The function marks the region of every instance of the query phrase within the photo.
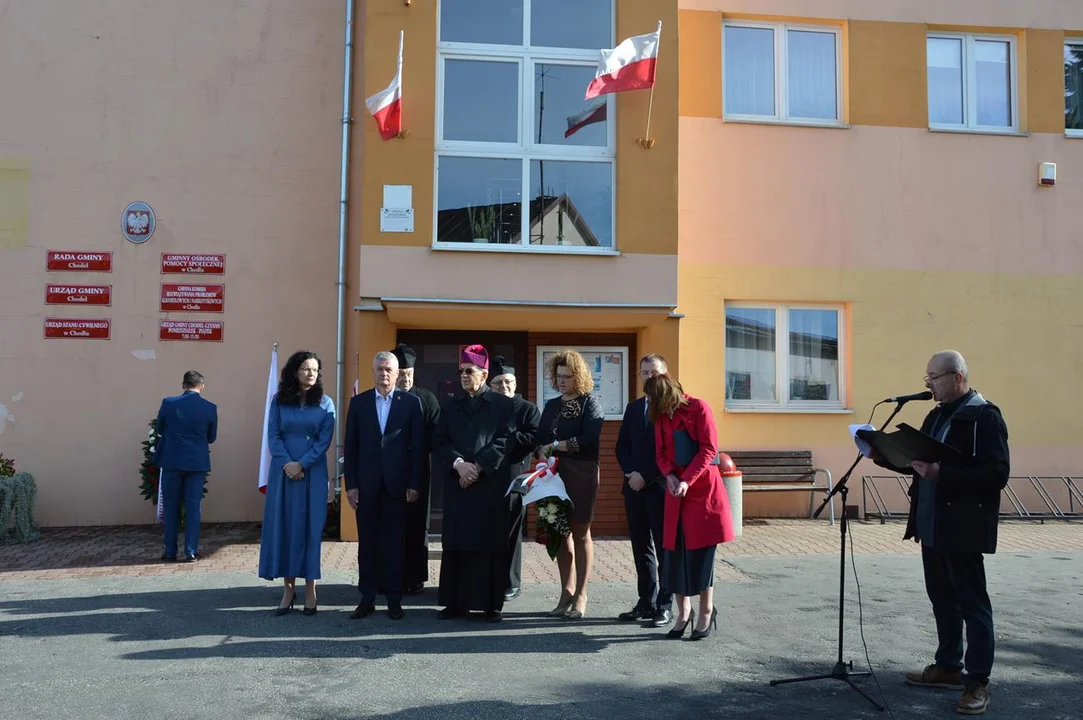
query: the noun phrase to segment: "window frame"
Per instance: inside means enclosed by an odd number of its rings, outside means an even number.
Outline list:
[[[722,23],[722,95],[723,107],[722,118],[724,122],[759,123],[809,126],[814,127],[845,127],[844,114],[842,48],[842,26],[829,25],[728,20]],[[725,48],[727,27],[772,30],[774,39],[774,84],[775,114],[771,116],[727,112],[725,104],[725,85],[726,79]],[[835,68],[836,118],[832,120],[791,116],[789,112],[788,30],[817,32],[834,35],[835,45]]]
[[[997,134],[1020,134],[1020,119],[1019,73],[1017,37],[1011,34],[998,34],[936,31],[926,33],[926,91],[927,109],[926,116],[930,130],[957,132]],[[971,80],[975,73],[975,61],[974,44],[981,41],[1007,43],[1009,47],[1010,79],[1009,83],[1011,119],[1011,126],[990,126],[980,125],[970,119],[977,117],[977,91]],[[962,66],[963,124],[945,123],[932,123],[928,116],[929,96],[928,75],[929,71],[927,43],[929,39],[961,40],[963,55],[961,62]]]
[[[549,254],[619,255],[617,231],[616,143],[617,105],[615,94],[606,94],[606,144],[602,146],[567,146],[539,143],[534,140],[535,66],[541,64],[597,68],[598,50],[530,45],[531,4],[542,0],[523,0],[523,44],[519,45],[450,42],[440,40],[442,8],[437,5],[436,106],[433,175],[433,210],[432,249],[477,252],[517,252]],[[461,157],[520,161],[522,182],[521,243],[514,245],[493,243],[477,244],[439,241],[439,170],[441,157]],[[530,213],[526,210],[529,200],[532,161],[607,163],[610,167],[610,235],[613,244],[608,247],[548,246],[530,246]],[[497,61],[518,64],[518,108],[517,141],[513,143],[444,140],[445,67],[448,60]],[[611,30],[610,46],[615,46],[616,26],[616,0],[608,0],[610,4]]]
[[[1083,57],[1083,36],[1067,36],[1063,44],[1064,48],[1072,47],[1077,48]],[[1083,129],[1070,129],[1065,126],[1065,136],[1072,138],[1083,138]]]
[[[775,375],[776,401],[725,399],[725,409],[731,412],[836,413],[849,413],[849,389],[847,385],[847,339],[845,335],[847,306],[843,303],[785,303],[746,301],[734,301],[723,304],[723,379],[725,396],[729,370],[726,366],[728,309],[739,309],[773,310],[775,314]],[[824,310],[837,312],[838,358],[838,401],[794,400],[790,398],[791,368],[789,345],[789,310]],[[780,358],[779,347],[784,342],[784,352]]]

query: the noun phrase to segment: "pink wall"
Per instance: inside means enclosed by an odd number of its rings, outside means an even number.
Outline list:
[[[257,519],[263,504],[255,490],[266,378],[272,341],[281,342],[284,354],[303,346],[323,355],[330,390],[334,376],[339,134],[341,111],[343,4],[337,0],[227,0],[120,2],[116,0],[15,0],[4,4],[0,35],[0,155],[30,159],[29,232],[26,248],[0,249],[0,400],[16,420],[3,422],[0,449],[38,481],[37,519],[45,525],[149,523],[153,508],[138,496],[140,443],[163,395],[176,394],[185,369],[196,368],[208,377],[207,397],[218,404],[221,423],[204,517],[212,521]],[[158,318],[218,319],[210,314],[158,313],[159,261],[161,252],[226,253],[225,342],[218,344],[158,342]],[[113,285],[113,306],[96,310],[42,306],[44,283],[69,280]],[[44,315],[112,317],[111,341],[42,340]],[[113,250],[113,274],[45,274],[45,249]],[[119,232],[121,210],[134,200],[148,201],[157,212],[157,231],[146,245],[130,245]]]
[[[735,265],[865,268],[904,270],[965,270],[969,272],[1036,274],[1077,274],[1083,272],[1083,255],[1078,248],[1077,208],[1083,188],[1083,140],[1055,135],[1012,137],[930,132],[923,129],[859,126],[848,129],[799,128],[729,123],[707,118],[682,118],[680,169],[680,253],[682,262],[725,262]],[[1044,161],[1057,162],[1059,179],[1054,189],[1037,186],[1038,164]]]
[[[1071,0],[939,0],[679,0],[679,9],[714,11],[732,14],[750,14],[768,16],[870,20],[940,24],[981,24],[991,26],[1045,28],[1062,28],[1067,9],[1074,4]]]

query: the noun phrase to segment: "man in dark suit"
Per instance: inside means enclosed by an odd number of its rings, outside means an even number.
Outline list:
[[[400,342],[393,352],[399,364],[398,389],[416,396],[421,401],[423,429],[423,443],[420,462],[420,493],[417,501],[407,506],[405,530],[404,590],[406,595],[418,595],[423,592],[424,584],[428,579],[428,545],[431,475],[430,455],[432,450],[432,439],[440,414],[439,402],[433,393],[415,384],[415,368],[417,357],[415,350]]]
[[[177,542],[182,498],[185,511],[185,548],[184,563],[199,559],[198,549],[204,481],[210,469],[209,445],[215,442],[217,430],[217,406],[201,396],[204,386],[204,378],[198,371],[188,371],[183,375],[181,395],[163,399],[156,422],[159,441],[153,455],[153,461],[162,471],[160,483],[163,498],[164,550],[161,560],[168,562],[177,561]]]
[[[376,354],[373,363],[374,388],[352,398],[348,410],[344,451],[344,470],[348,501],[356,513],[358,533],[358,555],[360,603],[350,617],[360,619],[373,613],[379,584],[377,567],[382,565],[389,617],[396,620],[405,616],[401,603],[403,586],[404,536],[407,504],[417,502],[420,491],[420,457],[423,446],[422,410],[417,397],[395,389],[399,363],[393,353],[384,351]]]
[[[909,518],[904,538],[920,542],[927,595],[931,601],[939,643],[932,664],[904,675],[908,685],[963,690],[955,709],[962,714],[983,714],[989,705],[988,683],[994,658],[995,633],[991,604],[987,590],[983,554],[995,554],[1001,492],[1009,481],[1010,463],[1007,428],[999,408],[969,386],[967,363],[960,353],[950,350],[936,353],[928,362],[924,382],[938,404],[926,417],[920,430],[961,452],[962,461],[932,463],[914,460],[911,468],[895,468],[874,452],[872,460],[899,473],[913,474]]]
[[[639,600],[633,609],[618,616],[623,621],[645,620],[653,627],[663,627],[671,622],[672,594],[662,584],[663,524],[666,489],[665,480],[656,463],[654,426],[649,419],[646,396],[627,404],[616,446],[618,461],[626,478],[623,490],[628,527],[637,574]],[[668,371],[663,356],[649,353],[640,360],[639,371],[641,383]]]
[[[517,383],[514,367],[507,363],[504,356],[497,356],[491,361],[490,374],[490,389],[512,399],[515,431],[510,440],[505,461],[509,466],[510,477],[514,478],[525,471],[524,461],[534,450],[533,439],[538,430],[541,414],[536,405],[516,393]],[[505,602],[518,598],[521,590],[523,524],[526,516],[521,493],[513,492],[509,495],[511,519],[509,538],[511,556],[508,587],[505,593]]]

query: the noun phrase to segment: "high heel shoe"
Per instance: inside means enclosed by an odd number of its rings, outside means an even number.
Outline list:
[[[303,608],[303,616],[311,616],[317,614],[317,605],[311,607],[305,606]]]
[[[685,622],[678,627],[676,623],[668,632],[666,636],[669,639],[678,639],[682,638],[686,630],[691,624],[691,616]]]
[[[274,614],[276,616],[282,616],[288,614],[292,611],[295,601],[295,595],[290,600],[289,604],[285,606],[280,606],[275,609]]]
[[[693,630],[689,638],[690,640],[697,641],[709,637],[713,629],[717,628],[717,608],[713,606],[711,617],[706,629],[702,631],[693,629]]]
[[[553,617],[560,617],[566,615],[571,605],[573,600],[572,596],[565,596],[567,597],[562,596],[556,607],[548,613],[548,616]]]
[[[582,608],[576,607],[574,605],[567,610],[564,614],[565,619],[576,620],[583,619],[586,615],[587,598],[584,596],[582,599]]]

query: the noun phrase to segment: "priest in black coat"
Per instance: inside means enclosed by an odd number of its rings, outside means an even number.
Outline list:
[[[517,393],[517,381],[515,368],[507,362],[505,356],[496,356],[491,363],[489,384],[493,391],[512,399],[515,422],[515,430],[505,462],[511,467],[509,473],[512,478],[531,469],[523,462],[532,454],[534,447],[533,440],[539,426],[541,414],[537,406]],[[519,596],[521,589],[523,525],[526,516],[521,492],[512,492],[509,496],[510,521],[509,534],[510,568],[505,600],[509,601]]]
[[[439,593],[439,603],[445,606],[437,615],[441,619],[460,617],[471,611],[482,611],[489,622],[500,622],[508,576],[509,560],[508,528],[510,522],[507,492],[512,478],[506,458],[515,431],[512,400],[487,388],[489,357],[483,345],[470,345],[460,352],[460,379],[462,390],[443,404],[434,439],[433,463],[435,475],[444,485],[444,515]]]
[[[405,548],[403,586],[405,595],[417,595],[423,592],[424,585],[428,578],[428,539],[430,516],[430,497],[431,475],[430,457],[433,439],[440,413],[439,403],[433,392],[415,385],[414,369],[417,361],[417,353],[403,342],[392,351],[399,361],[398,389],[418,397],[422,408],[423,432],[423,443],[420,468],[421,485],[419,499],[407,507],[404,542]]]

